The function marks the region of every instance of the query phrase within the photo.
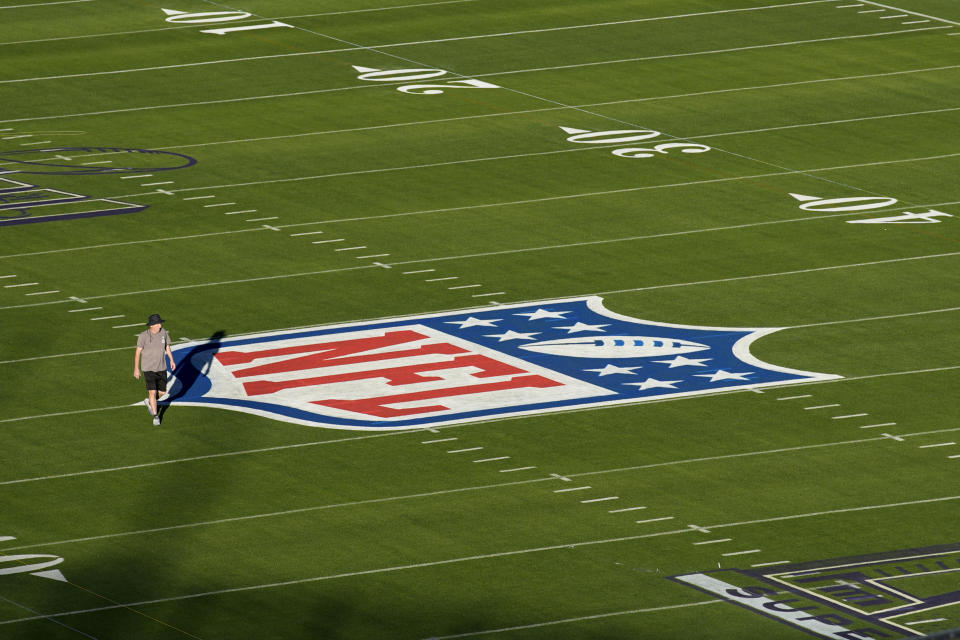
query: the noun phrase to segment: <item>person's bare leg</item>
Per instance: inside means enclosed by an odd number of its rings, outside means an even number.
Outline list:
[[[151,388],[148,392],[149,401],[150,405],[150,409],[153,415],[157,417],[157,391]]]

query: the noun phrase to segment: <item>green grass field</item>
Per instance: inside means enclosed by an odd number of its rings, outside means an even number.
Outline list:
[[[448,639],[908,638],[960,627],[960,409],[960,4],[955,0],[822,0],[762,3],[755,0],[253,0],[227,5],[209,0],[6,0],[0,7],[0,542],[0,637],[5,640]],[[775,366],[838,377],[603,405],[574,406],[400,428],[341,429],[217,407],[167,402],[160,428],[152,425],[130,362],[148,314],[161,313],[179,355],[218,339],[236,345],[264,333],[460,311],[485,318],[515,305],[597,295],[618,315],[681,326],[782,328],[752,344],[753,357]],[[619,372],[639,384],[657,373]],[[534,402],[520,389],[510,402]]]

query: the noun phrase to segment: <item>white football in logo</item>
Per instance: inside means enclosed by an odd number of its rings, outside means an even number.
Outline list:
[[[672,338],[662,338],[639,336],[604,336],[600,337],[582,336],[519,345],[522,349],[552,355],[586,358],[627,358],[667,356],[706,350],[711,347],[700,343]]]

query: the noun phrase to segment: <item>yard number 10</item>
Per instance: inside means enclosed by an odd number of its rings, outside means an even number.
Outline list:
[[[169,9],[161,9],[167,15],[166,22],[177,24],[211,24],[229,22],[250,18],[252,14],[242,11],[230,11],[193,13]],[[233,32],[246,31],[282,27],[293,28],[291,25],[274,20],[268,23],[264,23],[207,29],[200,30],[204,33],[223,35]]]

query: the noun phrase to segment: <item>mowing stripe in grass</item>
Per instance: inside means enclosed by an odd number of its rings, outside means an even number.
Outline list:
[[[870,0],[863,0],[867,3],[879,7],[895,11],[902,11],[913,15],[951,24],[951,25],[960,26],[960,22],[950,20],[910,10],[895,7]]]
[[[517,481],[433,491],[399,496],[392,496],[256,514],[122,532],[1,548],[3,552],[139,535],[299,514],[330,509],[400,501],[547,482],[552,482],[555,478],[548,476]],[[739,453],[655,463],[644,465],[571,474],[572,477],[592,476],[661,467],[691,464],[765,455],[788,453],[812,449],[868,443],[886,440],[883,436],[870,438]],[[256,453],[343,442],[348,439],[343,439],[274,447],[264,449],[225,453],[123,467],[0,482],[0,486],[5,485],[139,468],[237,455]],[[960,431],[960,427],[906,435],[902,437],[920,437],[952,431]],[[646,506],[612,510],[608,513],[619,513],[646,509]],[[377,434],[381,437],[392,434]]]
[[[495,74],[478,74],[470,76],[477,78],[495,75],[499,76],[562,69],[574,69],[609,64],[701,56],[780,47],[785,47],[822,42],[833,42],[839,40],[854,40],[942,29],[951,29],[952,27],[944,25],[935,27],[921,27],[825,38],[813,38],[806,40],[792,40],[788,42],[779,42],[682,53],[670,53],[653,56],[644,56],[596,62],[588,62],[530,69],[519,69],[511,71],[500,71]],[[252,56],[244,58],[232,58],[128,69],[116,69],[112,71],[92,71],[85,73],[75,73],[52,76],[38,76],[31,78],[14,78],[7,80],[0,80],[0,84],[7,84],[124,74],[177,69],[262,60],[320,55],[353,51],[374,51],[427,44],[432,41],[403,42],[335,49],[323,49],[315,51],[301,51],[294,53],[280,53],[264,56]],[[466,36],[445,41],[474,39],[480,37],[493,37],[511,34],[489,34],[484,36]],[[361,85],[347,89],[370,87],[370,85]],[[2,122],[13,122],[11,119]]]
[[[180,236],[130,241],[118,242],[94,245],[31,252],[5,255],[0,256],[0,260],[7,259],[41,255],[55,254],[78,251],[117,247],[130,245],[147,244],[154,242],[165,242],[201,238],[259,231],[264,231],[265,229],[261,227]]]
[[[757,174],[634,187],[594,192],[588,192],[524,200],[421,211],[402,214],[390,214],[377,217],[396,217],[400,215],[412,215],[420,213],[430,213],[552,201],[679,187],[731,182],[789,175],[809,174],[859,168],[940,160],[960,156],[960,152],[937,155],[815,168],[777,171]],[[561,153],[568,153],[581,150],[568,149],[531,154],[518,154],[436,163],[349,172],[216,185],[178,189],[177,193],[200,190],[219,189],[299,182],[345,176],[419,169],[450,165],[503,160],[534,156],[553,155]],[[133,198],[155,195],[155,192],[116,195],[111,198]],[[348,219],[329,220],[328,222],[342,222],[367,218]]]
[[[695,286],[761,278],[777,277],[834,270],[903,262],[936,258],[952,257],[960,255],[960,251],[948,253],[874,261],[844,265],[838,265],[764,274],[757,274],[690,282],[648,286],[599,292],[600,295],[607,294],[633,292],[678,287]]]
[[[0,9],[14,9],[32,7],[43,7],[55,5],[76,3],[83,2],[90,2],[94,0],[59,0],[61,1],[40,3],[26,4],[14,5],[0,6]]]
[[[763,278],[769,278],[801,274],[924,260],[959,256],[960,252],[948,252],[883,260],[819,267],[781,272],[776,272],[679,283],[673,283],[604,291],[594,293],[598,295],[634,292],[667,288],[694,286]],[[287,274],[281,274],[234,280],[191,284],[145,290],[122,292],[82,297],[87,301],[170,291],[240,284],[272,280],[312,276],[378,268],[373,264],[333,269]],[[7,310],[69,303],[74,300],[58,300],[47,302],[33,303],[0,307],[0,310]],[[487,254],[471,254],[473,255],[456,256],[389,263],[392,266],[442,260],[464,259]],[[492,295],[502,295],[506,292],[499,292],[492,294],[479,294],[472,297]],[[581,243],[562,246],[580,246]],[[509,253],[526,251],[518,250]]]
[[[682,604],[622,611],[569,618],[522,625],[462,633],[453,635],[433,636],[428,640],[448,640],[452,639],[522,630],[601,619],[618,616],[658,612],[725,602],[724,600],[708,600]]]
[[[491,38],[566,30],[602,27],[628,23],[690,17],[732,12],[782,8],[784,7],[829,2],[834,0],[810,0],[801,2],[740,9],[724,10],[655,18],[646,18],[608,23],[598,23],[512,32],[506,32],[417,41],[412,41],[340,48],[222,59],[146,67],[110,70],[72,74],[1,80],[1,84],[88,77],[186,68],[286,58],[322,55],[362,50],[374,50]],[[929,27],[859,35],[841,36],[809,40],[749,46],[723,50],[643,57],[635,60],[666,58],[792,45],[805,43],[889,35],[907,32],[949,27]],[[305,29],[300,30],[315,33]]]
[[[119,36],[177,30],[196,29],[195,24],[185,26],[179,26],[95,34],[90,34],[18,41],[0,42],[0,46],[94,38]],[[356,13],[366,13],[441,5],[479,1],[477,0],[444,0],[437,2],[430,2],[396,6],[307,14],[284,16],[274,16],[270,19],[279,20],[318,17]],[[230,20],[231,24],[238,25],[261,20],[260,16],[246,19]],[[63,3],[87,1],[93,0],[68,0]],[[58,3],[44,3],[44,5]]]
[[[812,0],[800,2],[694,13],[597,23],[489,34],[416,42],[407,44],[420,44],[505,36],[626,24],[639,22],[656,21],[737,12],[752,11],[826,2],[832,2],[836,0]],[[261,19],[274,19],[279,20],[382,11],[388,10],[476,1],[477,0],[447,0],[443,2],[424,3],[392,7],[387,7],[286,16],[276,16],[269,18],[265,16],[256,16],[248,19],[231,21],[231,24],[240,24]],[[0,45],[69,40],[73,39],[133,34],[181,29],[186,27],[168,27],[152,29],[43,39],[1,43]],[[63,4],[71,2],[84,2],[93,0],[68,0],[64,2],[47,4]],[[43,5],[17,5],[21,6],[45,6]],[[379,45],[383,46],[406,46],[404,45]],[[18,8],[14,6],[1,8]]]
[[[68,615],[79,615],[123,608],[136,607],[208,597],[212,596],[253,591],[356,577],[420,569],[539,553],[633,541],[642,539],[691,533],[693,529],[682,529],[604,539],[570,542],[538,547],[520,549],[401,565],[359,570],[292,580],[243,586],[98,607],[50,613],[43,616],[27,617],[0,621],[0,626],[13,624],[50,617],[60,617]],[[960,499],[960,495],[954,495],[893,503],[870,505],[799,514],[794,514],[754,520],[713,525],[707,528],[714,529],[824,516],[952,501]]]

